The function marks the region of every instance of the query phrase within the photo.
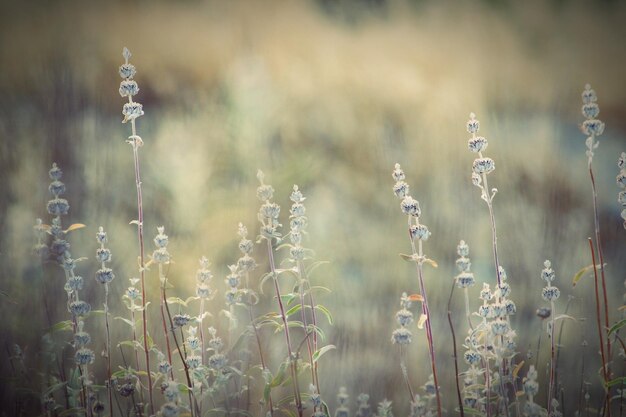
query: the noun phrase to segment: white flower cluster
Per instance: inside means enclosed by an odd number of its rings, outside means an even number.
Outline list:
[[[583,115],[586,119],[581,125],[581,129],[584,134],[588,136],[586,140],[588,163],[591,164],[594,154],[594,150],[598,148],[599,144],[595,138],[603,133],[605,126],[603,122],[597,118],[600,111],[597,102],[597,97],[596,93],[588,83],[581,95],[582,97],[583,105],[581,110]]]
[[[122,79],[119,89],[119,94],[123,97],[128,97],[128,103],[125,103],[123,107],[122,113],[124,117],[123,123],[132,122],[139,117],[144,115],[142,104],[133,101],[133,97],[140,91],[137,82],[133,78],[136,73],[136,67],[128,62],[131,56],[130,51],[125,47],[123,50],[123,56],[126,62],[119,67],[119,74]]]

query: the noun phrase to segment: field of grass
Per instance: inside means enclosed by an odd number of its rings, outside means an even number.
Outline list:
[[[138,271],[137,198],[130,123],[122,124],[122,106],[129,98],[118,95],[123,46],[130,49],[144,115],[136,119],[141,170],[145,243],[147,330],[162,353],[169,339],[176,383],[188,384],[172,335],[182,344],[189,330],[164,331],[160,293],[166,273],[168,297],[188,298],[196,295],[198,259],[208,258],[216,296],[201,306],[208,314],[199,327],[208,344],[210,326],[222,337],[231,370],[217,394],[203,387],[204,400],[195,410],[186,388],[179,388],[180,415],[263,415],[269,406],[259,404],[266,384],[259,366],[259,344],[273,377],[284,362],[286,380],[274,379],[273,401],[302,392],[305,416],[318,412],[346,416],[336,394],[346,386],[348,415],[357,415],[357,395],[367,392],[373,414],[384,399],[391,400],[394,415],[415,415],[400,364],[403,357],[413,390],[421,395],[432,371],[425,329],[417,328],[422,302],[413,297],[412,343],[402,349],[391,343],[402,293],[421,295],[416,267],[398,254],[412,254],[406,218],[392,189],[394,165],[399,162],[431,234],[422,249],[431,261],[423,264],[443,413],[460,416],[448,312],[450,290],[459,272],[455,264],[460,239],[468,243],[476,285],[468,290],[471,311],[478,311],[483,283],[496,287],[489,209],[471,179],[474,154],[468,150],[467,116],[475,112],[496,168],[489,176],[489,186],[499,189],[493,200],[499,262],[505,269],[517,311],[509,320],[518,347],[506,371],[517,381],[489,407],[489,416],[501,415],[505,396],[511,413],[529,415],[527,393],[517,397],[533,364],[540,390],[533,400],[547,409],[551,362],[547,323],[535,313],[551,304],[542,298],[544,260],[551,260],[560,294],[554,310],[574,318],[558,321],[555,330],[562,331],[554,392],[563,415],[622,415],[621,382],[626,368],[618,331],[607,334],[602,287],[599,291],[601,324],[598,330],[594,274],[587,271],[573,287],[574,274],[592,263],[588,239],[597,240],[580,96],[588,82],[597,93],[601,119],[606,125],[593,158],[609,327],[621,320],[626,266],[626,234],[617,197],[618,158],[626,149],[626,58],[624,50],[626,8],[621,2],[533,1],[519,2],[425,1],[241,1],[33,2],[0,5],[0,247],[0,337],[4,357],[0,362],[0,415],[98,415],[88,397],[92,391],[108,416],[106,314],[92,313],[83,320],[96,359],[87,367],[93,387],[68,377],[76,368],[74,338],[80,320],[67,311],[66,276],[55,259],[43,263],[34,255],[36,218],[50,226],[48,172],[55,161],[62,170],[70,214],[62,216],[63,226],[85,224],[68,234],[73,259],[83,258],[74,271],[85,279],[79,298],[104,311],[105,287],[96,281],[99,226],[106,229],[115,279],[108,284],[112,373],[125,364],[146,371],[141,322],[137,326],[138,346],[117,343],[132,340],[131,328],[117,317],[131,318],[123,297]],[[330,288],[315,292],[315,301],[331,311],[332,325],[319,308],[316,318],[325,337],[315,344],[336,346],[321,356],[315,376],[309,370],[308,340],[302,328],[292,328],[293,345],[302,342],[300,361],[289,361],[265,238],[259,239],[258,169],[273,187],[283,236],[290,232],[290,198],[295,183],[304,196],[308,222],[301,246],[311,249],[302,267],[325,261],[308,274],[309,285]],[[240,275],[239,297],[245,282],[260,298],[255,306],[227,305],[229,267],[243,255],[238,248],[240,221],[248,230],[258,268]],[[456,288],[450,305],[461,373],[469,368],[463,357],[468,328],[463,290]],[[170,263],[150,262],[159,225],[169,237]],[[285,246],[274,251],[276,269],[301,266]],[[210,368],[206,351],[201,355],[204,383],[217,385],[223,371]],[[171,314],[199,315],[200,300],[180,304],[173,300]],[[138,374],[136,393],[146,397],[140,415],[150,415],[146,374]],[[125,415],[129,400],[113,387],[113,415]],[[277,329],[250,327],[249,313],[275,321]],[[278,278],[283,295],[291,292],[298,273],[284,273]],[[80,388],[73,412],[63,396],[72,384]],[[315,406],[309,398],[311,381],[329,408]],[[600,371],[608,339],[612,346],[608,376]],[[289,398],[274,415],[299,414]],[[153,391],[155,413],[166,400],[158,385]],[[157,353],[151,353],[151,370],[160,385]],[[288,376],[293,365],[300,368],[298,389]],[[464,415],[488,413],[483,405],[469,406]],[[610,379],[611,410],[606,408],[604,384]],[[58,322],[69,326],[44,338]],[[61,408],[44,409],[49,397]],[[192,343],[185,343],[185,355],[193,355]],[[300,303],[297,287],[290,307]],[[306,304],[304,320],[314,319]],[[299,310],[288,319],[303,320]],[[231,349],[243,331],[242,343]],[[43,395],[56,382],[52,395]]]

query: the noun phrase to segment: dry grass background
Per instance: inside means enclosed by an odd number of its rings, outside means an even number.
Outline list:
[[[317,270],[313,280],[334,290],[322,300],[335,313],[336,325],[326,329],[339,350],[325,356],[321,366],[323,394],[332,406],[338,386],[346,384],[353,399],[360,392],[370,392],[373,404],[387,397],[394,400],[399,416],[409,408],[403,392],[396,392],[402,377],[389,339],[401,291],[418,292],[413,270],[397,254],[409,251],[404,218],[391,191],[393,162],[401,162],[432,234],[425,251],[441,265],[427,274],[446,406],[454,408],[450,336],[444,316],[458,239],[467,240],[479,282],[493,282],[487,211],[469,180],[472,157],[466,146],[465,122],[470,111],[476,111],[497,167],[489,179],[499,190],[495,203],[502,256],[519,310],[513,322],[522,356],[535,341],[541,325],[533,312],[541,305],[539,273],[544,259],[552,259],[563,294],[576,296],[573,312],[577,317],[592,317],[591,279],[572,290],[569,280],[578,269],[589,264],[586,238],[592,233],[592,211],[580,112],[580,92],[587,81],[598,91],[602,120],[608,124],[595,160],[598,179],[612,311],[617,319],[626,267],[626,231],[621,227],[614,180],[618,153],[626,149],[625,8],[622,2],[530,1],[518,2],[269,1],[101,2],[76,1],[8,3],[0,5],[0,193],[0,289],[9,295],[0,299],[2,341],[7,346],[18,343],[35,355],[39,330],[46,325],[39,301],[40,285],[30,251],[34,218],[45,216],[47,171],[54,160],[64,169],[72,220],[89,226],[72,236],[75,256],[94,257],[96,228],[102,224],[109,232],[117,277],[113,285],[112,310],[124,315],[119,298],[136,264],[134,228],[127,223],[136,216],[131,153],[122,124],[117,70],[123,45],[132,49],[145,116],[137,123],[145,143],[142,152],[147,233],[156,233],[156,225],[165,225],[172,242],[171,280],[182,297],[192,293],[197,260],[202,254],[211,259],[218,287],[236,256],[236,228],[239,221],[256,230],[255,170],[264,169],[286,213],[289,193],[294,182],[305,192],[310,223],[308,246],[330,264]],[[572,382],[567,396],[575,403],[581,339],[588,336],[591,356],[596,349],[592,324],[568,324],[565,331],[564,379]],[[425,337],[418,333],[411,350],[414,384],[424,383],[429,372]],[[58,300],[63,300],[62,276],[50,266],[47,287]],[[101,303],[102,290],[89,280],[86,291],[93,305]],[[220,298],[213,302],[214,325],[224,327]],[[463,335],[462,298],[456,295],[457,333]],[[91,260],[82,265],[82,274],[89,279],[96,268]],[[59,301],[56,317],[65,319],[64,304]],[[254,251],[258,261],[266,259],[261,249]],[[597,383],[594,367],[586,379]],[[4,400],[14,394],[3,386]],[[116,338],[128,337],[118,328]]]

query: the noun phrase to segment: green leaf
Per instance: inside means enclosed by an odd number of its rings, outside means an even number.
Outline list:
[[[609,388],[614,386],[617,385],[621,385],[625,383],[626,383],[626,377],[618,377],[605,383],[605,387]]]
[[[51,332],[64,331],[72,331],[73,329],[73,325],[72,321],[68,320],[66,320],[57,323],[52,326],[51,331]]]
[[[283,303],[287,306],[288,306],[295,300],[297,295],[293,293],[288,293],[290,294],[285,294],[281,295],[281,299]]]
[[[574,275],[573,280],[573,286],[576,286],[578,282],[582,279],[583,276],[594,269],[594,265],[588,265],[580,270]],[[600,265],[596,265],[596,270],[597,270],[601,269]]]
[[[317,290],[327,292],[329,293],[333,291],[332,290],[326,287],[322,286],[311,286],[306,292],[319,291]]]
[[[609,330],[608,334],[609,336],[613,333],[617,331],[625,325],[626,325],[626,319],[623,319],[613,325]]]
[[[269,273],[264,274],[261,278],[259,286],[259,290],[261,294],[265,294],[263,290],[263,288],[266,282],[273,277],[273,275],[270,271]]]
[[[132,328],[136,327],[134,325],[133,327],[133,322],[131,320],[121,317],[117,316],[113,319],[121,320],[126,323]]]
[[[297,304],[294,306],[285,313],[286,317],[288,317],[300,310],[301,310],[302,306],[301,304]]]
[[[264,388],[263,397],[265,405],[266,404],[269,402],[269,398],[271,393],[271,388],[270,384],[266,384]]]
[[[463,407],[464,414],[465,413],[470,415],[479,416],[484,416],[484,414],[482,411],[475,409],[467,407]]]
[[[66,382],[61,382],[50,387],[42,393],[42,398],[46,397],[55,392],[63,387],[68,383]]]
[[[326,317],[330,325],[333,325],[333,318],[331,312],[324,306],[320,304],[318,304],[314,307],[317,309],[321,311]]]
[[[272,380],[269,385],[272,388],[280,386],[284,381],[286,377],[286,372],[289,365],[289,361],[284,361],[280,366],[278,371],[276,375]]]
[[[555,317],[554,316],[554,321],[560,320],[563,319],[567,319],[571,320],[576,321],[576,318],[573,317],[569,315],[565,314],[561,314]]]
[[[306,270],[307,275],[309,275],[318,267],[322,265],[329,264],[331,263],[327,261],[317,261],[308,266]]]
[[[317,362],[322,355],[329,351],[333,349],[336,349],[336,346],[332,345],[327,345],[316,351],[312,356],[313,362]]]
[[[176,297],[171,297],[167,298],[167,303],[170,304],[179,304],[185,306],[183,307],[187,307],[187,301],[180,299],[182,298]]]

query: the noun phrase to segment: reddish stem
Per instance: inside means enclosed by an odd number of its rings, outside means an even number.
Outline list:
[[[600,345],[600,349],[602,364],[602,371],[605,384],[608,380],[605,352],[602,331],[600,304],[599,296],[598,279],[594,246],[591,238],[588,238],[591,254],[594,273],[595,292],[596,308],[596,315],[598,332]],[[608,416],[610,417],[610,406],[609,390],[605,388],[606,401],[607,405],[606,409],[608,412]]]

